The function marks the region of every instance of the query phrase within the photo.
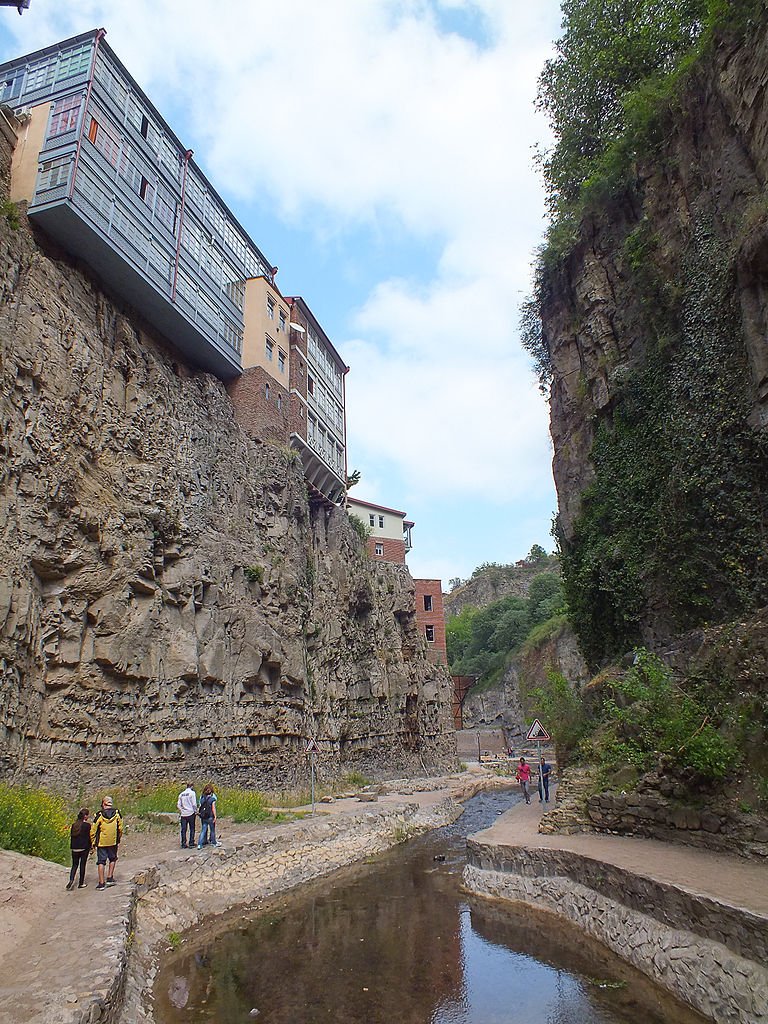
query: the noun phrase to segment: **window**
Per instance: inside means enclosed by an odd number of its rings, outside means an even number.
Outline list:
[[[384,547],[383,542],[375,542],[375,556],[384,556]]]
[[[384,516],[379,514],[378,518],[378,522],[379,528],[384,528]]]
[[[149,121],[146,115],[141,114],[140,134],[146,139],[148,138],[149,128]]]
[[[54,68],[55,58],[45,61],[30,68],[27,75],[26,90],[28,92],[39,89],[52,84],[54,77]]]
[[[71,156],[66,156],[55,160],[43,163],[40,170],[40,174],[38,179],[37,190],[41,191],[55,188],[67,182],[71,160]]]
[[[432,625],[425,625],[425,636],[427,643],[434,643],[435,639],[435,632],[434,634],[435,627]]]
[[[314,382],[313,378],[308,375],[307,380],[308,393],[311,395],[314,395]]]
[[[274,344],[269,337],[266,337],[265,344],[265,351],[267,360],[271,362],[273,361]]]
[[[90,66],[92,50],[92,44],[89,42],[82,45],[77,49],[65,54],[61,55],[57,71],[57,81],[80,74],[88,70]]]
[[[4,101],[18,97],[21,92],[23,77],[23,68],[13,72],[11,77],[0,83],[0,98]]]
[[[269,383],[265,383],[265,397],[267,401],[269,401],[270,395],[270,387]]]
[[[117,167],[120,145],[119,140],[107,129],[93,118],[91,118],[88,134],[89,139],[102,154],[113,166]]]
[[[152,186],[148,179],[141,175],[139,192],[140,198],[149,205],[151,206],[153,201],[154,191]]]
[[[273,298],[268,295],[266,300],[267,304],[267,314],[269,319],[274,320],[275,310],[275,302]]]
[[[278,365],[280,374],[285,372],[286,358],[285,354],[282,350],[278,350]]]
[[[226,286],[227,294],[238,309],[242,310],[244,305],[245,287],[244,282],[240,280],[230,280]]]
[[[375,518],[374,514],[369,514],[369,523],[371,527],[375,527]]]
[[[278,393],[277,400],[277,405],[278,411],[281,411],[282,407],[282,396]]]
[[[279,312],[279,325],[278,329],[285,331],[286,327],[286,315],[282,308]]]
[[[49,133],[49,138],[54,137],[72,130],[76,127],[81,105],[82,95],[76,95],[63,98],[56,101],[53,106]]]
[[[433,609],[433,600],[432,595],[424,595],[423,599],[424,603],[424,610],[430,613]]]
[[[177,212],[177,204],[169,192],[162,187],[158,190],[155,211],[156,216],[171,232],[175,232]]]

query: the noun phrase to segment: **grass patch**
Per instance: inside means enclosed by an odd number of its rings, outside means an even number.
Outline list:
[[[62,798],[31,787],[18,787],[0,784],[0,848],[64,864],[70,863],[69,828],[74,817],[70,813],[66,803]]]

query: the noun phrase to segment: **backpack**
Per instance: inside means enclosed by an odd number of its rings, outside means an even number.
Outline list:
[[[214,800],[212,793],[204,796],[201,799],[199,809],[199,817],[204,821],[209,819],[212,815],[213,800]]]

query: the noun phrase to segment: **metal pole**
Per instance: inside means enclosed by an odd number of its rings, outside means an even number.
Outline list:
[[[481,744],[480,735],[478,732],[477,736],[478,754],[478,763],[482,763],[481,750]]]
[[[311,791],[312,813],[314,817],[315,809],[315,754],[313,749],[310,756],[311,760]]]
[[[544,798],[544,789],[541,765],[541,741],[537,739],[537,753],[538,765],[537,765],[539,776],[539,790],[540,802],[543,802]]]

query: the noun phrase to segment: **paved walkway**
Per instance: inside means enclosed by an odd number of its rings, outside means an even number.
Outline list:
[[[128,880],[150,865],[193,857],[215,857],[219,851],[211,849],[199,853],[175,849],[143,855],[139,841],[136,855],[128,854],[118,862],[118,885],[101,893],[95,890],[96,871],[89,863],[87,890],[67,892],[64,887],[68,871],[62,867],[0,850],[0,935],[4,935],[0,981],[0,1024],[22,1024],[60,1019],[56,1006],[66,1001],[73,1011],[96,991],[106,1001],[119,970],[120,944],[116,941],[130,912],[131,886]],[[768,866],[650,840],[594,835],[544,835],[536,832],[542,809],[535,797],[533,805],[518,804],[499,818],[493,826],[473,837],[485,842],[539,848],[569,850],[684,889],[768,917]],[[451,792],[445,784],[438,789],[418,792],[395,792],[379,797],[378,804],[417,803],[424,808],[440,802]],[[290,831],[292,823],[266,826],[226,826],[225,849],[266,831]],[[366,805],[352,798],[316,806],[319,814],[359,813]],[[48,995],[44,1001],[39,994],[43,989]]]
[[[123,945],[131,908],[132,879],[143,870],[156,865],[217,856],[220,851],[209,847],[200,852],[178,849],[178,830],[172,826],[149,841],[140,833],[127,833],[115,874],[116,886],[97,892],[95,860],[89,860],[86,889],[65,890],[69,868],[6,851],[0,851],[0,1024],[43,1024],[64,1019],[88,1021],[93,994],[105,1003],[110,1002],[123,957]],[[370,809],[408,803],[428,808],[438,804],[452,793],[459,799],[469,782],[466,777],[432,781],[441,787],[413,791],[407,786],[378,797]],[[274,824],[235,825],[223,820],[223,852],[260,835],[290,832],[303,821]],[[352,797],[316,805],[316,817],[358,814],[370,805]],[[309,812],[311,808],[294,809]]]
[[[534,793],[532,805],[518,804],[502,815],[492,827],[471,837],[485,843],[525,847],[529,849],[567,850],[604,863],[609,863],[636,874],[673,885],[692,894],[706,896],[728,905],[765,917],[768,925],[768,865],[762,863],[649,839],[593,834],[538,834],[538,824],[546,805],[540,804]]]

